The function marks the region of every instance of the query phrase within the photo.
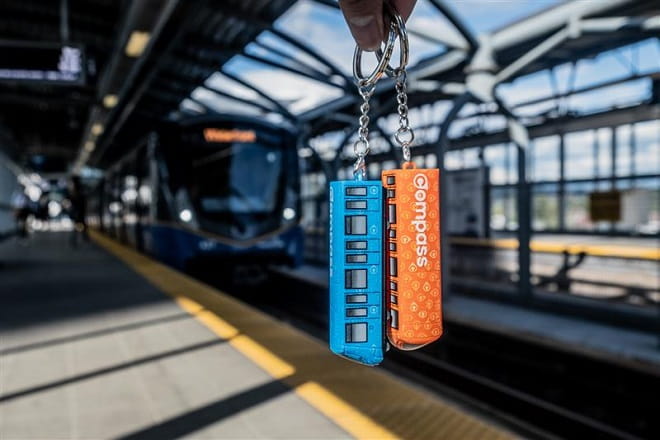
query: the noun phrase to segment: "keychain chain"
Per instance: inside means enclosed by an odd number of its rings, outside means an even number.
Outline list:
[[[386,74],[395,79],[397,110],[399,117],[399,127],[394,136],[396,141],[402,148],[404,163],[409,163],[411,158],[410,147],[414,139],[414,134],[408,120],[408,100],[406,84],[407,75],[406,68],[409,58],[409,44],[404,21],[390,2],[384,2],[391,20],[385,48],[375,51],[378,62],[376,69],[368,76],[363,75],[361,66],[362,50],[356,45],[353,60],[353,73],[357,81],[358,91],[363,101],[360,106],[358,137],[354,144],[354,152],[356,159],[354,166],[354,177],[359,180],[363,180],[366,176],[365,156],[370,152],[368,137],[368,126],[370,119],[368,115],[370,108],[369,101],[375,90],[376,83],[382,75]],[[395,68],[390,67],[389,62],[394,50],[394,45],[398,36],[400,44],[400,60],[399,67]]]
[[[397,111],[399,115],[399,127],[396,132],[395,139],[402,149],[403,157],[404,162],[410,162],[411,158],[410,147],[415,138],[414,133],[409,123],[408,112],[408,99],[406,83],[407,75],[405,68],[398,67],[394,72],[397,106]]]
[[[366,179],[366,170],[365,157],[370,153],[370,147],[368,137],[369,130],[368,126],[370,121],[369,113],[370,107],[369,101],[373,94],[375,89],[375,84],[370,84],[363,80],[358,85],[358,91],[363,101],[360,107],[359,127],[358,132],[358,138],[355,142],[353,147],[356,158],[354,166],[354,177],[360,180]]]

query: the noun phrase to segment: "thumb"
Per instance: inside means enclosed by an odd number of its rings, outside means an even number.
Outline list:
[[[359,47],[364,50],[373,51],[379,48],[384,38],[383,13],[383,0],[339,0],[339,5],[349,26],[351,32]]]

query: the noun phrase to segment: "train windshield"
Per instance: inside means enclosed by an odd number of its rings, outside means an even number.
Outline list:
[[[171,163],[169,177],[173,197],[180,211],[187,206],[194,214],[197,226],[203,230],[235,240],[244,241],[256,239],[282,228],[286,219],[283,214],[286,207],[296,207],[297,181],[297,156],[294,137],[286,131],[257,124],[226,121],[208,125],[195,125],[188,127],[181,132],[178,142],[165,138],[167,160]]]
[[[282,167],[282,151],[265,145],[241,143],[232,145],[214,152],[202,152],[193,162],[193,188],[199,192],[196,198],[200,209],[207,214],[268,214],[275,210],[277,203],[277,193]]]

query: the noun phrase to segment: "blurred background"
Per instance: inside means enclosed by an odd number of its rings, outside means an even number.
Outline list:
[[[141,337],[136,322],[162,317],[165,298],[103,251],[119,243],[206,284],[322,341],[327,335],[328,181],[352,178],[360,99],[351,74],[354,42],[335,0],[134,0],[0,0],[0,346],[0,431],[2,438],[102,438],[128,435],[164,438],[203,433],[211,438],[340,436],[332,430],[197,431],[219,421],[210,416],[181,431],[163,421],[155,432],[145,420],[102,408],[90,431],[77,427],[77,415],[53,415],[54,431],[28,416],[36,411],[53,412],[65,400],[85,406],[70,395],[101,356],[95,338],[119,322],[132,329],[121,338]],[[390,353],[384,369],[516,435],[545,438],[588,436],[655,439],[660,429],[656,415],[660,381],[660,5],[651,0],[460,0],[419,0],[408,23],[411,57],[408,72],[410,123],[416,134],[412,154],[417,166],[442,169],[443,282],[445,334],[441,341],[415,353]],[[369,178],[379,179],[380,171],[399,167],[402,155],[393,138],[399,125],[393,80],[382,78],[371,101]],[[402,437],[422,437],[423,420],[410,423],[417,431],[398,431],[374,413],[371,417]],[[34,365],[59,358],[74,369],[46,373]],[[148,351],[146,341],[121,355],[138,358]],[[100,400],[113,385],[99,383],[90,398]],[[375,58],[366,54],[365,69],[375,67]],[[166,417],[153,409],[154,421]],[[211,386],[206,400],[217,398]],[[276,410],[290,418],[292,409]]]

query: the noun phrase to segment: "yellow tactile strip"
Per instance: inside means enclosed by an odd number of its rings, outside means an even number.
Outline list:
[[[561,253],[566,251],[570,254],[575,255],[584,252],[591,256],[660,261],[660,249],[648,247],[617,245],[566,244],[564,243],[551,243],[539,241],[531,241],[530,248],[533,252],[546,253]],[[478,247],[487,247],[505,249],[518,249],[519,245],[518,240],[514,239],[485,239],[461,237],[455,237],[451,239],[451,243],[454,244]]]
[[[420,389],[416,389],[377,369],[358,365],[332,355],[323,343],[209,286],[155,261],[96,232],[92,232],[92,238],[100,245],[115,255],[165,293],[173,297],[182,308],[193,315],[217,335],[228,340],[232,346],[271,375],[285,383],[299,396],[353,436],[360,439],[400,438],[411,439],[496,439],[513,438],[511,434],[481,420]],[[282,295],[282,301],[286,301],[286,292],[272,292]]]

